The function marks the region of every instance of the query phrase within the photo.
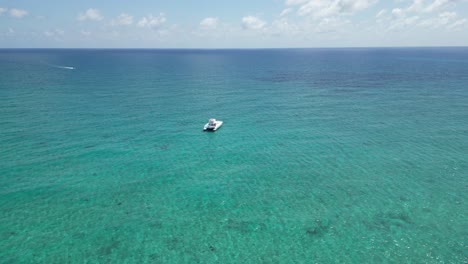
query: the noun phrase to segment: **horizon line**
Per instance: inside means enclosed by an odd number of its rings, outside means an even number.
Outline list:
[[[0,50],[279,50],[284,49],[282,50],[290,49],[288,50],[319,49],[390,49],[413,48],[468,48],[468,46],[458,46],[452,46],[367,46],[345,47],[347,46],[339,47],[283,47],[257,48],[232,48],[234,47],[226,48],[180,48],[176,47],[172,48],[165,48],[161,47],[157,48],[125,47],[120,48],[116,47],[95,47],[97,48],[91,47],[0,47]]]

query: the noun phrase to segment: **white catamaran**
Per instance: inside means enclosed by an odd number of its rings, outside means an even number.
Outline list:
[[[204,131],[215,131],[220,127],[222,126],[223,122],[224,121],[215,120],[217,119],[211,118],[213,119],[209,119],[209,121],[204,127]]]

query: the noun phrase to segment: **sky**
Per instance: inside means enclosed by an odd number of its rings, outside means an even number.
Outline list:
[[[224,0],[199,0],[195,1],[165,0],[100,0],[61,1],[53,0],[22,0],[8,1],[0,0],[0,48],[296,48],[319,47],[397,47],[420,46],[468,46],[468,0],[249,0],[228,1]]]

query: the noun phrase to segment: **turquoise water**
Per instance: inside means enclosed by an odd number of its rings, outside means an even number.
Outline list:
[[[468,48],[408,49],[202,50],[0,50],[0,263],[318,263],[468,263],[468,257]],[[216,133],[202,133],[203,125],[212,117],[225,121]]]

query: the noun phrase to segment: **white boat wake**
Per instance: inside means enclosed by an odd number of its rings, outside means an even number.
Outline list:
[[[55,64],[43,63],[50,67],[62,69],[73,70],[74,70],[77,68],[70,66],[54,65]]]
[[[50,65],[51,67],[63,69],[74,70],[75,68],[76,67],[68,66],[53,65]]]
[[[66,66],[57,66],[58,68],[67,69],[74,70],[75,68],[76,67]]]

